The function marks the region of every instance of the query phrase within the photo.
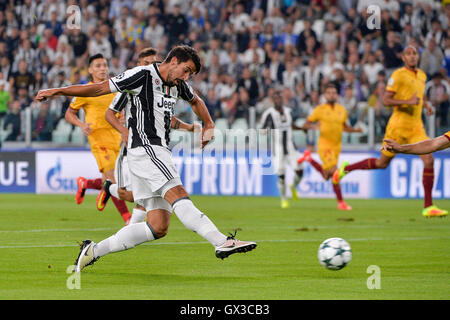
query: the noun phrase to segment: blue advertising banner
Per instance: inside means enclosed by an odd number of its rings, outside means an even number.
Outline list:
[[[234,151],[220,157],[214,154],[202,153],[190,155],[175,154],[173,159],[185,187],[190,194],[208,195],[259,196],[278,196],[277,179],[273,172],[270,154],[254,154],[248,151],[242,152]],[[72,194],[76,192],[76,177],[83,176],[90,178],[101,177],[94,159],[90,151],[37,151],[35,152],[0,152],[0,192],[61,193]],[[418,156],[408,155],[397,155],[392,161],[388,168],[381,170],[360,170],[349,173],[341,182],[341,188],[345,198],[423,198],[423,188],[422,183],[423,163]],[[299,196],[305,198],[335,198],[330,179],[326,181],[309,163],[305,163],[303,177],[298,188]],[[434,154],[435,183],[433,193],[433,199],[450,199],[450,152],[443,151]],[[348,160],[351,164],[367,158],[379,158],[379,152],[343,152],[340,156],[340,161]],[[286,173],[286,184],[289,185],[293,179],[293,171],[289,169]],[[312,157],[320,162],[318,155],[313,153]],[[289,187],[286,196],[290,196]]]
[[[388,168],[384,170],[374,170],[370,196],[372,198],[423,198],[424,192],[422,183],[423,163],[419,157],[414,155],[397,155],[391,162]],[[434,158],[434,184],[432,196],[436,199],[450,199],[450,152],[437,152],[433,154]]]
[[[35,152],[0,152],[0,192],[15,193],[34,193],[36,190],[36,180],[35,175],[36,171],[35,160]]]

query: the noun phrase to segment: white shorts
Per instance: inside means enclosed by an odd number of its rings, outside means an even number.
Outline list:
[[[292,168],[293,170],[297,171],[301,169],[302,169],[302,164],[298,164],[297,161],[302,155],[297,151],[291,151],[287,154],[279,153],[272,156],[272,158],[274,169],[274,173],[279,176],[285,174],[286,172],[286,167],[288,166]]]
[[[160,196],[156,196],[154,197],[146,199],[136,200],[135,199],[135,203],[145,208],[146,212],[157,209],[162,209],[167,211],[172,214],[172,208],[170,204],[164,199]]]
[[[155,146],[147,146],[128,149],[128,164],[132,191],[135,201],[157,197],[163,197],[168,190],[178,185],[182,185],[180,177],[176,168],[173,163],[170,150],[163,147]]]
[[[124,188],[129,191],[131,191],[131,183],[129,171],[128,160],[127,155],[124,155],[124,149],[123,146],[117,158],[114,173],[114,177],[119,187],[120,188]]]

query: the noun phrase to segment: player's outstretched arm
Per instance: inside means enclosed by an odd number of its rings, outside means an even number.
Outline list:
[[[193,99],[189,102],[194,113],[203,121],[204,125],[202,132],[202,148],[211,141],[214,137],[214,123],[203,100],[199,96],[195,94]]]
[[[426,154],[445,149],[450,147],[450,141],[444,135],[435,138],[412,144],[408,144],[400,145],[396,141],[388,139],[384,140],[385,144],[382,149],[392,152],[410,154],[415,154],[419,155]]]
[[[40,102],[52,97],[61,95],[65,96],[88,97],[94,97],[103,95],[111,93],[109,84],[109,80],[107,80],[97,83],[88,84],[82,85],[73,85],[65,87],[59,88],[55,88],[40,90],[39,91],[35,98],[35,102]]]

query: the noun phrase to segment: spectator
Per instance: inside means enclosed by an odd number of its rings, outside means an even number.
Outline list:
[[[32,123],[32,139],[36,141],[51,141],[52,136],[53,124],[54,124],[52,115],[49,111],[49,104],[45,102],[40,105],[39,113],[33,118]]]
[[[358,121],[359,116],[358,113],[358,101],[356,97],[354,96],[353,92],[353,88],[349,86],[347,86],[344,91],[344,95],[341,99],[342,105],[346,108],[347,112],[348,120],[351,126],[354,126]]]
[[[52,11],[50,14],[50,20],[48,20],[45,24],[45,28],[48,29],[52,30],[52,33],[57,37],[59,37],[63,32],[62,22],[58,21],[57,13],[56,11]]]
[[[205,103],[212,118],[214,120],[222,117],[220,104],[220,100],[216,97],[215,90],[212,88],[210,88],[207,93],[206,100],[205,98]]]
[[[255,61],[255,56],[258,57],[256,61],[260,64],[264,63],[265,59],[265,53],[263,49],[259,46],[259,43],[257,38],[252,38],[249,43],[249,47],[244,53],[241,59],[244,64],[249,64]]]
[[[24,86],[23,86],[19,88],[18,93],[16,98],[20,105],[22,110],[23,110],[31,106],[32,100],[29,95],[28,92],[28,88]]]
[[[366,79],[370,87],[372,87],[376,84],[378,72],[379,72],[384,69],[382,64],[377,61],[374,53],[370,53],[368,56],[368,60],[366,64],[364,64],[363,69],[363,79]]]
[[[81,31],[81,29],[76,28],[71,30],[71,32],[69,36],[69,43],[72,47],[73,53],[76,58],[81,57],[87,58],[87,52],[88,38],[86,34]]]
[[[401,67],[403,63],[401,59],[401,54],[403,50],[402,46],[397,42],[395,33],[392,31],[388,31],[386,38],[387,40],[385,44],[381,47],[381,51],[383,55],[384,62],[384,66],[386,70],[387,75],[390,76],[393,71],[397,68]]]
[[[331,5],[328,9],[328,10],[323,17],[323,20],[333,22],[333,24],[337,25],[341,25],[344,21],[344,17],[339,11],[338,6],[334,5]]]
[[[0,79],[0,119],[4,117],[6,114],[8,110],[8,104],[10,100],[10,95],[7,89],[5,91],[6,81],[2,79]]]
[[[238,89],[242,87],[244,87],[247,91],[249,95],[249,104],[251,105],[255,105],[257,100],[259,96],[259,87],[256,78],[251,74],[249,69],[245,68],[242,73],[242,77],[238,82],[237,87]]]
[[[238,88],[238,101],[234,110],[234,115],[232,116],[233,120],[240,118],[245,118],[248,122],[249,112],[249,108],[253,106],[255,106],[250,103],[250,99],[248,91],[243,87]]]
[[[283,86],[288,88],[292,91],[294,91],[298,84],[301,80],[300,78],[300,74],[294,67],[294,63],[291,61],[286,61],[286,69],[282,74],[282,82]]]
[[[173,12],[168,15],[167,20],[166,30],[169,35],[169,47],[170,47],[178,43],[182,43],[182,42],[187,34],[189,25],[188,24],[186,16],[180,12],[180,6],[178,3],[173,6]]]
[[[156,15],[154,15],[149,18],[149,23],[145,30],[144,35],[144,39],[148,41],[149,41],[150,45],[151,46],[155,48],[163,41],[164,31],[164,30],[163,26],[159,23]]]
[[[449,99],[450,95],[450,86],[448,82],[444,80],[440,72],[437,72],[433,75],[431,80],[427,82],[425,89],[425,94],[428,100],[429,100],[436,110],[436,114],[437,126],[440,127],[447,128],[449,124],[448,121],[448,112],[450,101]]]
[[[390,31],[397,33],[401,32],[401,27],[399,23],[396,19],[393,18],[389,9],[383,9],[381,15],[381,31],[383,39],[386,39],[387,33]]]
[[[25,88],[28,90],[29,86],[33,83],[33,76],[27,69],[27,62],[24,60],[20,60],[18,63],[18,71],[11,74],[10,75],[9,79],[10,93],[11,97],[15,97],[18,94],[19,88]]]
[[[312,22],[309,20],[305,20],[304,23],[304,28],[302,32],[300,33],[297,44],[297,49],[299,53],[305,51],[307,47],[306,43],[306,39],[310,37],[314,37],[315,45],[317,42],[317,36],[315,32],[312,28]],[[316,44],[313,49],[315,50],[316,48]]]
[[[322,36],[322,43],[326,44],[333,43],[337,44],[337,43],[339,39],[339,33],[336,29],[336,27],[335,23],[331,20],[327,20],[325,23],[325,31]]]
[[[368,99],[368,106],[375,109],[375,136],[378,142],[382,140],[388,120],[389,120],[392,109],[391,107],[384,106],[383,102],[383,98],[385,91],[386,83],[382,82],[378,82],[376,87]],[[363,115],[363,119],[365,119],[367,110]]]
[[[282,33],[286,23],[281,11],[279,7],[273,7],[270,12],[269,16],[263,20],[263,24],[265,27],[268,23],[272,26],[273,30],[273,34],[277,35]]]
[[[89,56],[92,56],[96,54],[101,53],[108,61],[112,56],[112,48],[110,42],[104,37],[102,35],[99,31],[95,31],[92,39],[90,40],[89,45]]]
[[[427,48],[422,53],[420,60],[419,68],[423,70],[426,73],[428,78],[431,78],[435,73],[439,72],[444,60],[444,56],[440,47],[436,46],[435,38],[430,38],[428,42]]]
[[[141,42],[144,38],[144,26],[142,25],[137,17],[133,17],[131,25],[126,29],[126,38],[131,45],[134,46],[141,43]],[[105,39],[106,38],[103,34],[103,38]]]
[[[288,21],[285,26],[282,33],[277,37],[276,46],[275,44],[275,49],[280,50],[282,50],[284,46],[291,45],[295,46],[297,43],[299,35],[295,34],[293,30],[294,26],[292,22]]]
[[[29,39],[25,39],[19,47],[18,50],[17,54],[15,57],[15,61],[19,61],[24,60],[27,64],[29,73],[30,72],[32,72],[35,68],[36,61],[37,57],[37,53],[35,49],[32,48],[32,45],[30,40]]]
[[[21,133],[21,109],[20,102],[18,101],[14,101],[12,105],[12,108],[10,112],[8,112],[4,119],[3,126],[3,130],[7,130],[10,125],[11,127],[11,133],[6,137],[4,141],[18,141],[20,137]]]
[[[280,55],[280,51],[276,50],[271,54],[270,59],[269,67],[270,73],[270,79],[274,82],[280,84],[281,84],[283,80],[282,76],[284,71],[285,71],[285,66],[281,59]]]
[[[323,78],[323,74],[320,67],[318,66],[316,57],[312,57],[309,60],[309,64],[301,69],[301,81],[304,85],[304,92],[308,95],[314,90],[318,92],[320,88],[320,84]]]

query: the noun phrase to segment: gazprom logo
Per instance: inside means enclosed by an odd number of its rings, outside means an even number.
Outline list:
[[[61,159],[57,158],[55,166],[49,169],[46,176],[46,180],[47,184],[51,190],[58,191],[76,191],[77,189],[76,183],[76,179],[67,177],[62,177],[62,170]]]

